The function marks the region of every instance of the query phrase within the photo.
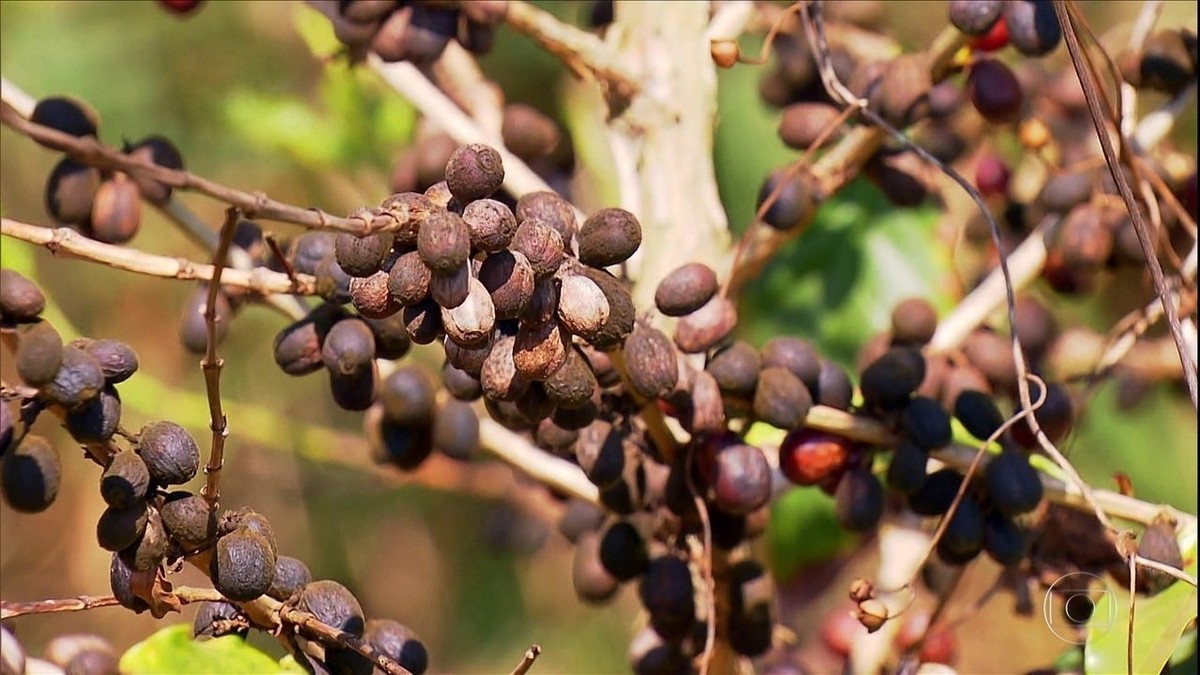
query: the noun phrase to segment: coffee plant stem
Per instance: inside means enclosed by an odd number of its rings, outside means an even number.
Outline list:
[[[705,30],[705,37],[709,43],[724,41],[736,41],[753,20],[756,8],[755,3],[747,0],[731,0],[721,4],[714,14]]]
[[[53,253],[63,252],[117,269],[163,278],[196,281],[211,281],[216,270],[212,265],[183,259],[156,255],[125,247],[107,244],[90,239],[69,228],[47,228],[3,217],[0,221],[0,234],[45,247]],[[222,276],[221,282],[223,286],[241,288],[265,294],[280,293],[303,295],[316,295],[315,280],[310,275],[296,274],[294,281],[283,274],[259,268],[254,270],[227,270]]]
[[[561,60],[576,75],[590,74],[598,80],[609,95],[624,99],[632,98],[640,89],[638,74],[630,69],[622,54],[595,35],[560,21],[555,16],[521,0],[509,0],[505,21],[509,27],[532,38],[544,49]],[[618,15],[627,10],[628,6],[622,6]]]
[[[3,76],[0,76],[0,98],[8,103],[22,116],[28,118],[32,113],[38,101],[22,89]]]
[[[1158,561],[1143,557],[1134,553],[1131,557],[1132,561],[1138,565],[1164,573],[1177,579],[1185,582],[1194,587],[1197,587],[1197,578],[1184,571]]]
[[[1053,5],[1064,35],[1073,66],[1083,89],[1089,112],[1110,172],[1132,220],[1139,244],[1148,264],[1157,294],[1164,309],[1169,330],[1176,345],[1183,367],[1184,380],[1194,409],[1198,407],[1198,391],[1196,366],[1187,355],[1187,347],[1182,337],[1177,309],[1173,303],[1169,302],[1165,277],[1142,213],[1138,207],[1125,175],[1120,169],[1119,160],[1107,132],[1095,83],[1086,71],[1085,64],[1090,57],[1081,49],[1072,14],[1063,0],[1056,0]]]
[[[315,229],[334,229],[362,235],[373,231],[369,222],[356,218],[341,218],[315,208],[303,208],[276,201],[261,192],[251,193],[237,190],[186,171],[167,168],[126,154],[103,144],[94,137],[77,137],[30,121],[20,114],[9,101],[4,100],[0,102],[0,122],[20,134],[26,136],[85,164],[107,170],[115,170],[155,180],[176,189],[198,192],[238,208],[248,217],[292,223]]]
[[[540,645],[534,644],[524,653],[522,659],[512,671],[510,675],[526,675],[542,651]]]
[[[224,447],[229,431],[220,396],[220,377],[224,362],[217,352],[219,318],[216,308],[221,279],[235,229],[241,215],[237,209],[228,207],[212,262],[214,272],[212,280],[209,284],[204,316],[207,333],[207,346],[206,353],[200,364],[203,371],[210,414],[210,427],[212,438],[209,458],[204,470],[206,481],[201,494],[215,511],[219,502],[220,475],[224,462]]]
[[[425,69],[442,90],[490,136],[489,145],[495,147],[503,143],[502,136],[504,96],[498,85],[486,78],[474,56],[457,42],[452,40],[446,47],[441,58]]]
[[[74,597],[23,602],[0,600],[0,619],[8,619],[26,615],[82,611],[118,605],[119,601],[113,595],[91,596],[86,594]],[[172,595],[183,605],[201,602],[224,601],[224,596],[214,589],[182,586],[172,589]]]

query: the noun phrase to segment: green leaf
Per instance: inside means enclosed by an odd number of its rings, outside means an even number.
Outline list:
[[[1172,657],[1185,630],[1196,618],[1197,590],[1182,580],[1177,582],[1153,597],[1138,597],[1132,627],[1134,639],[1132,673],[1159,673]],[[1130,600],[1127,589],[1110,588],[1096,603],[1085,647],[1086,673],[1114,673],[1127,671]],[[1180,534],[1179,542],[1188,573],[1195,576],[1197,568],[1197,533],[1194,525]]]
[[[164,674],[257,673],[264,674],[285,672],[275,660],[235,635],[201,641],[191,639],[189,625],[177,624],[160,630],[145,640],[131,647],[122,657],[120,663],[120,671],[129,675],[142,673],[159,675]]]
[[[944,311],[953,303],[944,282],[952,273],[949,257],[934,235],[938,209],[930,204],[904,209],[891,205],[876,188],[858,179],[823,206],[805,234],[781,251],[745,295],[741,310],[750,338],[760,343],[777,334],[797,335],[814,341],[820,352],[843,364],[851,363],[859,346],[871,335],[887,327],[893,305],[908,297],[922,296]]]

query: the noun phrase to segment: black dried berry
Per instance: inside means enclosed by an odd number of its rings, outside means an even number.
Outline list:
[[[787,175],[786,170],[776,170],[767,177],[759,191],[757,204],[760,209],[766,201],[774,196],[774,200],[763,216],[763,222],[778,230],[789,230],[809,220],[815,211],[817,203],[817,187],[811,174],[804,170]]]
[[[276,558],[266,538],[244,529],[222,537],[218,540],[210,562],[210,574],[214,587],[226,597],[237,602],[248,602],[266,593],[273,579]]]
[[[984,546],[985,552],[999,564],[1004,566],[1013,565],[1021,561],[1027,552],[1028,544],[1026,536],[1022,530],[1012,519],[994,512],[985,515]]]
[[[909,401],[904,410],[902,421],[905,432],[917,445],[926,450],[935,450],[943,447],[950,442],[952,434],[950,417],[935,400],[922,396],[915,396]]]
[[[99,395],[104,386],[104,376],[99,364],[86,352],[76,347],[67,346],[62,350],[62,361],[52,380],[41,387],[42,393],[51,401],[69,409],[79,408]]]
[[[30,116],[30,121],[76,137],[95,136],[97,133],[99,120],[96,112],[84,102],[68,97],[56,96],[44,98],[38,101]]]
[[[602,536],[599,547],[599,557],[602,565],[612,576],[620,581],[628,581],[643,573],[649,565],[649,557],[644,540],[633,525],[625,521],[617,521],[606,530]]]
[[[296,558],[288,556],[277,556],[271,584],[266,593],[270,597],[282,601],[286,600],[313,580],[310,570],[304,562]]]
[[[15,355],[17,373],[25,384],[34,387],[42,387],[52,382],[62,363],[63,355],[63,343],[59,334],[49,322],[43,320],[21,328],[18,332],[18,342]]]
[[[919,387],[925,376],[925,360],[918,350],[902,347],[893,347],[863,371],[860,384],[864,399],[868,406],[885,409],[893,409],[904,405],[912,393]]]
[[[234,603],[222,601],[216,602],[207,601],[201,603],[194,618],[192,630],[193,638],[219,637],[232,634],[244,639],[249,634],[249,620],[241,608]]]
[[[120,509],[109,507],[101,515],[97,524],[97,539],[100,546],[108,551],[119,551],[128,547],[137,542],[138,538],[145,532],[150,510],[144,502],[139,502],[130,507]],[[127,563],[133,562],[127,559]]]
[[[953,563],[954,561],[972,558],[982,551],[984,545],[985,529],[984,515],[980,505],[968,494],[961,500],[950,519],[937,546],[937,550],[944,561]]]
[[[43,310],[45,306],[45,298],[38,286],[30,280],[14,270],[2,269],[0,273],[0,321],[7,323],[21,323],[34,321]]]
[[[126,148],[125,152],[134,158],[149,162],[156,165],[178,170],[184,168],[183,158],[177,147],[168,139],[160,135],[151,135]],[[172,193],[172,187],[161,182],[135,174],[132,179],[137,183],[139,193],[154,205],[165,205]],[[239,244],[243,249],[248,247]]]
[[[148,516],[144,532],[134,544],[122,550],[120,554],[134,571],[147,571],[157,567],[167,553],[170,543],[160,515],[157,510],[151,507],[148,511]]]
[[[179,425],[168,421],[147,423],[141,430],[136,450],[148,467],[152,480],[159,485],[172,485],[186,483],[194,477],[198,469],[200,459],[198,446],[190,434]]]
[[[1043,495],[1043,487],[1038,473],[1031,465],[1028,458],[1023,452],[1016,450],[1005,450],[991,460],[984,470],[983,478],[989,500],[1000,513],[1010,516],[1028,512],[1036,508]]]
[[[887,472],[887,483],[889,487],[903,494],[911,495],[918,491],[924,483],[927,475],[928,453],[914,442],[906,439],[899,443],[892,453]]]
[[[390,463],[403,470],[410,471],[420,466],[431,453],[433,448],[429,429],[405,427],[386,422],[380,425],[379,431],[382,450],[381,460]]]
[[[582,535],[576,543],[572,567],[572,579],[573,587],[578,598],[586,603],[595,604],[603,603],[614,596],[620,585],[620,581],[607,570],[600,558],[601,536],[594,532],[589,532]]]
[[[365,627],[364,613],[357,599],[348,589],[336,581],[328,580],[320,580],[311,582],[303,587],[296,600],[296,608],[311,613],[321,622],[336,629],[349,633],[357,637],[362,637]]]
[[[954,499],[962,483],[962,475],[952,469],[943,468],[930,475],[916,492],[909,496],[909,507],[914,513],[924,516],[934,516],[944,514]]]
[[[111,438],[118,428],[121,415],[121,402],[116,388],[110,384],[105,386],[98,395],[78,408],[68,410],[64,420],[65,426],[74,439],[81,443],[101,443]]]
[[[576,461],[587,476],[589,480],[599,487],[604,488],[612,485],[621,479],[626,467],[626,456],[620,432],[607,422],[597,421],[580,431],[580,436],[575,448]]]
[[[584,222],[579,231],[579,260],[585,264],[595,267],[605,267],[617,264],[629,258],[640,246],[642,239],[641,227],[635,215],[620,208],[607,208],[595,213]]]
[[[1046,0],[1013,0],[1005,4],[1003,13],[1010,44],[1025,56],[1043,56],[1054,50],[1062,40],[1062,32],[1052,3]]]
[[[111,506],[120,509],[130,508],[145,499],[150,484],[150,474],[145,462],[134,452],[124,451],[116,454],[102,475],[100,482],[100,492],[105,502]]]
[[[114,596],[122,606],[139,614],[149,609],[149,605],[140,597],[136,594],[133,588],[133,579],[134,571],[125,562],[118,553],[114,552],[111,557],[110,566],[110,588]]]
[[[339,305],[325,303],[310,312],[308,316],[284,328],[275,338],[273,348],[273,356],[276,363],[286,374],[299,376],[319,370],[323,366],[322,345],[332,326],[347,315]]]
[[[374,619],[367,622],[363,638],[375,651],[395,661],[406,670],[414,675],[422,675],[428,669],[428,655],[424,645],[409,628],[393,620]],[[365,675],[374,671],[373,664],[357,653],[350,650],[327,650],[327,660],[334,672],[342,672],[339,668],[344,667],[349,675]]]
[[[434,446],[448,456],[463,461],[469,460],[479,449],[479,421],[476,412],[470,405],[458,400],[446,400],[439,405],[434,420],[432,431],[432,440]]]
[[[201,496],[183,492],[174,492],[169,495],[160,508],[160,515],[167,532],[184,552],[199,549],[217,537],[218,529],[216,514],[206,500]]]
[[[835,516],[840,526],[854,532],[863,532],[874,528],[882,517],[884,504],[884,492],[882,484],[872,473],[864,469],[854,468],[844,473],[838,483],[835,493]]]
[[[432,423],[434,407],[435,385],[423,369],[415,366],[406,366],[398,369],[384,380],[380,389],[378,398],[383,407],[385,419],[395,424],[403,426],[426,427]]]
[[[24,513],[37,513],[43,511],[53,503],[59,490],[62,472],[58,454],[45,438],[34,435],[27,435],[15,450],[6,455],[0,469],[0,483],[6,503],[15,510]]]
[[[989,438],[1004,424],[1004,417],[992,397],[981,391],[969,389],[961,392],[955,401],[954,408],[954,415],[963,425],[970,434],[976,438],[982,440]]]
[[[690,571],[686,562],[672,555],[663,555],[650,562],[639,585],[639,596],[649,615],[651,627],[668,642],[678,642],[688,634],[695,620],[694,588]]]

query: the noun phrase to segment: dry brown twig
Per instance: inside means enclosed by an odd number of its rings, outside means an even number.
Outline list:
[[[214,270],[213,277],[209,284],[204,316],[207,335],[206,353],[200,364],[203,372],[210,415],[210,428],[212,435],[209,458],[204,468],[206,481],[201,493],[214,511],[219,503],[219,489],[220,475],[224,462],[224,447],[229,431],[220,396],[220,376],[225,362],[217,354],[218,324],[221,320],[217,313],[216,308],[221,278],[235,229],[241,215],[236,208],[227,209],[212,263]]]
[[[510,675],[526,675],[542,651],[540,645],[534,644],[524,653],[522,659],[512,671]]]

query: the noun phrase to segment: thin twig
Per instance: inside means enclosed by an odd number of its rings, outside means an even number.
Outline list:
[[[695,484],[693,463],[695,459],[695,452],[689,449],[685,458],[685,472],[687,485],[698,514],[702,530],[702,541],[703,549],[700,559],[701,571],[705,584],[705,599],[707,611],[707,622],[704,647],[697,659],[697,672],[701,675],[707,675],[716,645],[716,638],[718,621],[716,600],[717,594],[716,582],[714,578],[712,557],[715,551],[712,544],[712,531],[710,515],[702,493]]]
[[[211,507],[215,510],[219,501],[220,474],[224,464],[224,444],[229,432],[220,395],[220,376],[224,361],[217,354],[218,324],[221,320],[216,309],[221,277],[225,267],[225,263],[240,214],[236,208],[226,209],[225,221],[221,229],[217,247],[213,257],[214,275],[209,285],[204,317],[207,333],[207,350],[200,364],[204,375],[210,416],[210,427],[212,438],[209,458],[204,470],[207,479],[202,494]]]
[[[9,619],[27,615],[88,611],[94,609],[120,605],[119,601],[112,595],[93,596],[89,595],[80,595],[75,597],[22,602],[16,601],[0,600],[0,619]],[[181,605],[210,601],[226,600],[219,592],[210,588],[185,587],[176,587],[172,592]]]
[[[155,255],[126,247],[107,244],[91,239],[70,228],[47,228],[2,217],[0,221],[0,234],[45,247],[56,255],[64,252],[85,260],[106,265],[113,268],[161,278],[208,282],[212,280],[216,270],[212,265],[179,258]],[[294,281],[284,274],[261,268],[251,270],[225,270],[220,281],[224,286],[244,289],[264,294],[275,293],[302,295],[316,295],[315,280],[311,275],[296,274]]]
[[[1169,301],[1166,280],[1147,226],[1126,178],[1120,167],[1120,163],[1107,132],[1095,84],[1087,71],[1085,61],[1089,58],[1080,46],[1074,23],[1074,18],[1063,0],[1055,0],[1054,8],[1063,32],[1075,71],[1083,89],[1098,139],[1110,172],[1132,220],[1139,243],[1150,270],[1156,292],[1164,308],[1169,330],[1176,345],[1183,367],[1184,380],[1194,409],[1198,407],[1198,391],[1196,367],[1187,356],[1187,348],[1182,335],[1177,308]]]
[[[542,651],[540,645],[534,644],[524,654],[522,659],[512,671],[510,675],[526,675]]]
[[[1164,573],[1188,584],[1193,587],[1197,587],[1197,579],[1184,571],[1172,566],[1139,555],[1135,553],[1130,556],[1131,561],[1138,565]]]
[[[562,60],[569,69],[578,74],[591,73],[619,99],[629,99],[639,92],[639,74],[628,67],[621,55],[597,36],[560,21],[553,15],[521,0],[509,0],[505,21],[509,27],[532,38],[548,52]]]

